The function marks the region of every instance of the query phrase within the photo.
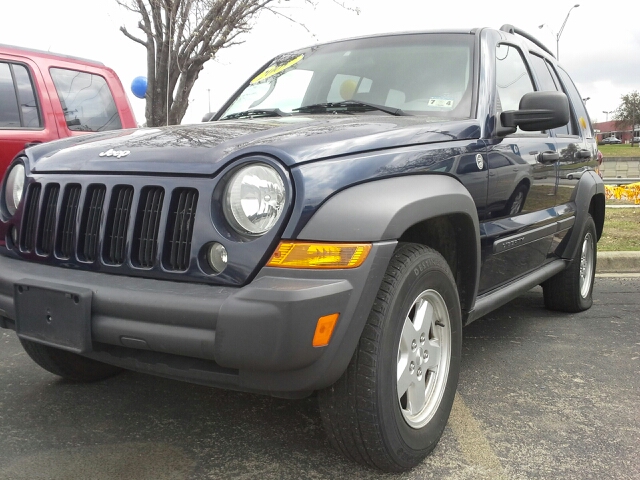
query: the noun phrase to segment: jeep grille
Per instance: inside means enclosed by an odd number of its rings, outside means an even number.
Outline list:
[[[50,256],[55,252],[58,259],[76,259],[85,263],[95,263],[101,258],[105,265],[121,266],[129,259],[132,265],[141,268],[156,268],[161,258],[164,269],[171,271],[186,271],[190,266],[191,246],[199,191],[193,188],[178,188],[173,191],[167,208],[163,209],[165,202],[165,189],[157,186],[146,186],[139,191],[137,201],[135,189],[129,185],[119,185],[109,188],[101,184],[90,184],[85,190],[78,184],[72,183],[62,187],[55,182],[44,186],[36,182],[29,186],[22,221],[19,245],[22,252],[31,252],[35,249],[39,256]],[[165,241],[159,241],[162,234]],[[163,221],[167,227],[162,228]]]

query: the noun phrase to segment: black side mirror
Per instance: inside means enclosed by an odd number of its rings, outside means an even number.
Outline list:
[[[214,116],[215,116],[217,112],[209,112],[205,114],[202,119],[202,122],[207,122],[211,121]]]
[[[533,92],[525,94],[520,101],[519,110],[515,111],[503,111],[500,116],[501,128],[499,133],[503,135],[514,133],[517,127],[524,131],[539,131],[546,130],[566,125],[570,119],[570,114],[568,98],[564,93],[553,91],[547,91],[543,92]]]

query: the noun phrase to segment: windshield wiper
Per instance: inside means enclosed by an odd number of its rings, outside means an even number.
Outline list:
[[[377,110],[397,116],[409,116],[411,115],[398,108],[389,107],[372,103],[354,100],[348,100],[340,102],[334,102],[314,104],[293,109],[293,111],[304,113],[326,112],[331,110],[336,111],[354,112],[355,111],[368,111]]]
[[[265,109],[252,109],[231,114],[227,115],[219,120],[237,119],[239,118],[268,117],[277,117],[290,116],[286,113],[277,108],[269,108]]]

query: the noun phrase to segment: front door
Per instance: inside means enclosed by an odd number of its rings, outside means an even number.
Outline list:
[[[482,262],[479,293],[485,293],[538,267],[546,261],[556,227],[553,208],[556,204],[557,163],[558,157],[555,140],[550,132],[524,132],[518,129],[515,133],[504,136],[496,136],[487,143],[487,155],[489,170],[489,181],[487,203],[488,218],[481,222]],[[534,83],[521,51],[516,45],[500,44],[496,50],[496,90],[497,94],[496,117],[502,111],[519,109],[520,98],[527,93],[534,91]]]

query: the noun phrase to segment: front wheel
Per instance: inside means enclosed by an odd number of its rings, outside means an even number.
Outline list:
[[[355,353],[345,373],[336,383],[318,394],[323,422],[331,442],[337,450],[356,461],[389,472],[400,472],[414,467],[434,449],[442,434],[451,411],[459,375],[462,334],[460,307],[456,285],[447,262],[437,251],[418,244],[400,244],[391,260]]]

